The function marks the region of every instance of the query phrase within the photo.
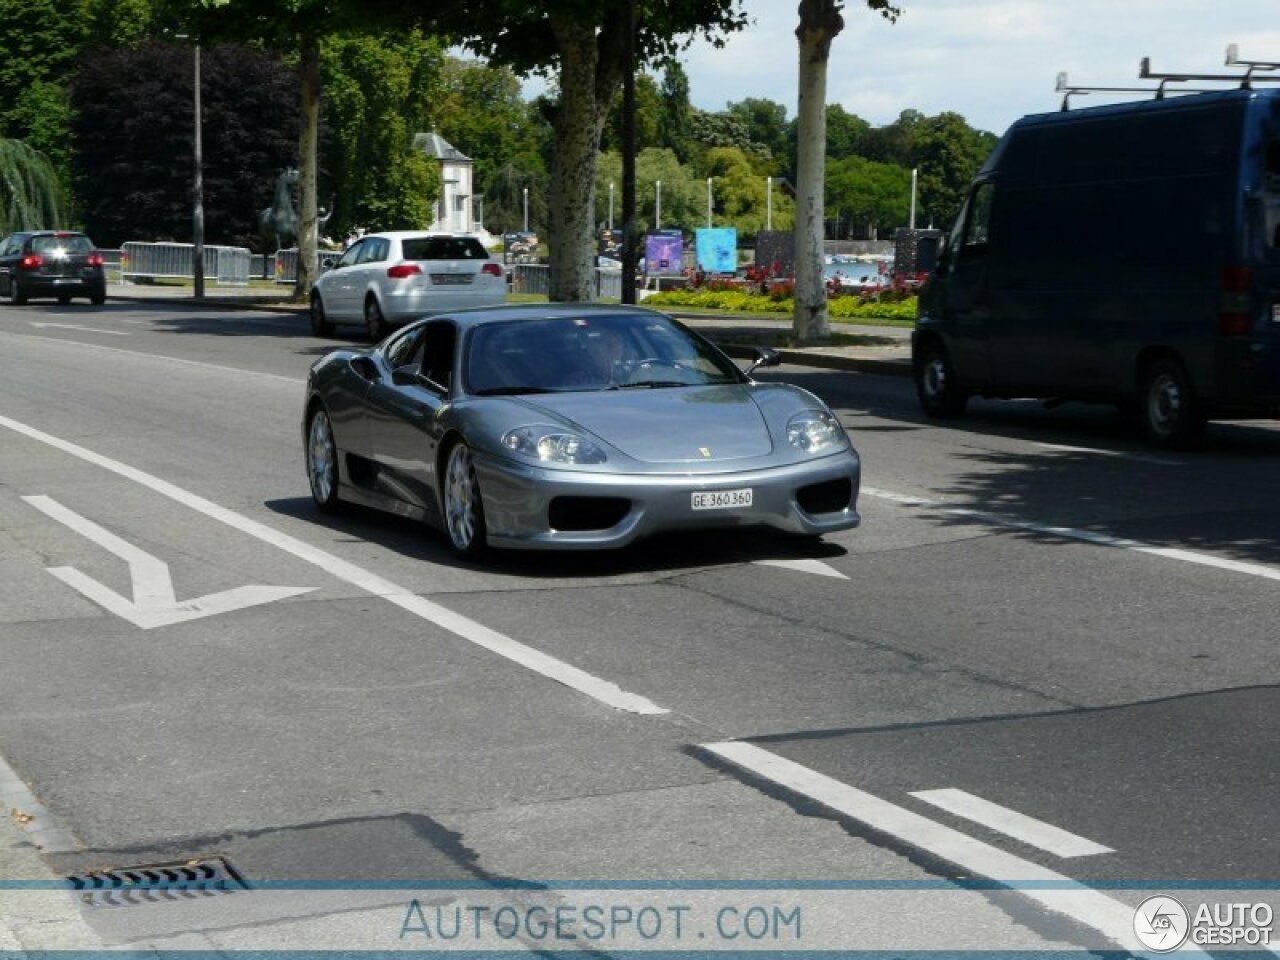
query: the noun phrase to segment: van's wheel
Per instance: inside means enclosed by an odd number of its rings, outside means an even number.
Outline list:
[[[968,401],[968,393],[961,388],[945,347],[937,340],[929,340],[922,347],[914,365],[914,379],[919,400],[926,414],[934,418],[953,418],[962,414]]]
[[[375,296],[371,295],[366,299],[364,312],[366,328],[369,338],[375,342],[381,341],[388,334],[388,327],[379,303]]]
[[[1146,367],[1142,379],[1139,399],[1142,424],[1147,438],[1154,444],[1161,447],[1174,448],[1185,446],[1197,440],[1203,433],[1205,420],[1184,367],[1176,360],[1168,357],[1155,360]]]
[[[457,554],[468,559],[477,559],[486,552],[487,536],[482,497],[475,471],[471,450],[460,438],[450,449],[447,456],[442,491],[444,522],[450,545]]]
[[[310,305],[310,319],[312,334],[317,337],[331,337],[334,331],[334,325],[328,321],[321,296],[318,292],[312,291]]]

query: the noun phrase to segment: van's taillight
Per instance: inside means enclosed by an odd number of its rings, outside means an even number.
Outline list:
[[[43,262],[43,258],[39,255],[29,254],[22,257],[18,265],[20,269],[31,270],[39,268]]]
[[[482,273],[488,275],[494,276],[499,278],[503,275],[501,266],[498,263],[488,262],[482,265]]]
[[[387,276],[394,279],[401,279],[421,274],[422,272],[418,265],[410,263],[408,264],[397,264],[387,269]]]
[[[1250,295],[1252,291],[1254,277],[1252,268],[1244,266],[1232,266],[1223,268],[1221,278],[1220,307],[1218,321],[1218,332],[1224,335],[1239,335],[1248,334],[1253,326],[1250,311]]]
[[[93,267],[99,267],[103,266],[103,259],[101,255],[97,253],[93,253],[88,256],[87,261],[88,266]]]

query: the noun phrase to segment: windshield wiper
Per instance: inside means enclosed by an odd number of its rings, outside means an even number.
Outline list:
[[[474,396],[506,396],[550,393],[556,391],[546,388],[531,386],[499,386],[474,391]]]
[[[655,388],[669,388],[691,386],[697,385],[684,381],[662,380],[642,380],[628,382],[616,385],[618,389]]]

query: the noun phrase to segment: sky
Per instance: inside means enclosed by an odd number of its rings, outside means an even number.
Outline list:
[[[1280,61],[1280,0],[895,0],[904,13],[892,25],[859,0],[847,0],[844,31],[833,42],[828,72],[828,100],[878,126],[894,121],[904,108],[930,115],[954,110],[976,128],[1000,134],[1021,115],[1059,109],[1062,96],[1054,91],[1058,72],[1065,71],[1072,86],[1155,86],[1137,78],[1140,59],[1151,57],[1151,71],[1169,73],[1222,73],[1227,44],[1237,43],[1241,60]],[[788,118],[795,116],[798,54],[795,35],[797,0],[745,0],[743,6],[754,22],[719,49],[700,41],[683,54],[693,105],[713,112],[746,97],[767,98],[788,106]],[[1141,94],[1073,96],[1073,107],[1136,98]]]

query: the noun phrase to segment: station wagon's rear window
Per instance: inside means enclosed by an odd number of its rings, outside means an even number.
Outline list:
[[[482,244],[473,237],[425,237],[423,238],[405,239],[402,243],[404,260],[442,260],[487,259],[488,255]]]
[[[82,235],[46,235],[33,237],[31,241],[31,250],[35,253],[53,253],[57,251],[63,251],[70,254],[84,254],[91,253],[94,249],[93,245],[88,238]]]

